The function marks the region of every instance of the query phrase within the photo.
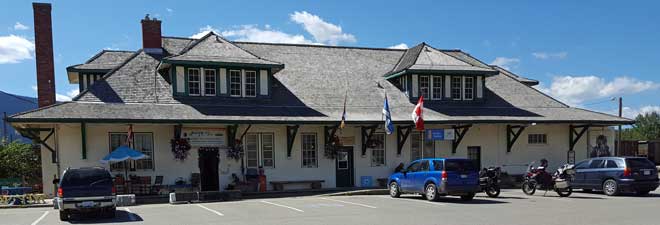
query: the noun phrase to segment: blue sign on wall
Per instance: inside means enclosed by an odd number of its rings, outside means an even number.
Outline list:
[[[454,140],[454,130],[452,129],[427,129],[425,132],[425,139],[428,140]]]
[[[361,176],[361,187],[372,187],[372,176]]]

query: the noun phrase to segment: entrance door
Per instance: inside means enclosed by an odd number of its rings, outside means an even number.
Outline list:
[[[353,151],[353,147],[344,147],[337,150],[336,165],[336,187],[352,187],[354,186]]]
[[[201,148],[198,150],[199,156],[198,162],[200,171],[201,187],[201,191],[219,191],[219,176],[218,172],[219,156],[219,148]]]
[[[481,169],[482,164],[481,163],[481,147],[479,146],[469,146],[467,147],[468,155],[468,159],[472,160],[477,168]]]

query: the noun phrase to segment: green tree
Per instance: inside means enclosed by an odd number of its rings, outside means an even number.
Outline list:
[[[32,145],[15,141],[5,145],[0,145],[0,178],[19,178],[29,184],[33,184],[40,183],[41,179],[41,160],[39,151],[33,150]]]
[[[622,135],[622,140],[656,140],[660,139],[660,114],[657,112],[649,112],[651,113],[639,114],[635,119],[635,123],[632,128],[623,130]]]

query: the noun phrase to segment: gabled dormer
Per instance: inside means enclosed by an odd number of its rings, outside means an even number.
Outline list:
[[[131,51],[103,50],[95,55],[84,63],[67,67],[67,71],[68,79],[70,84],[78,84],[80,93],[87,89],[98,80],[99,80],[107,73],[123,63],[136,52]]]
[[[274,72],[284,67],[283,64],[261,58],[235,45],[231,42],[214,33],[210,33],[192,43],[178,54],[164,58],[163,63],[169,65],[173,96],[229,97],[234,98],[258,98],[269,97]]]
[[[392,71],[386,74],[385,78],[392,83],[409,96],[412,101],[424,96],[425,101],[447,101],[466,102],[483,100],[484,95],[485,77],[499,73],[497,71],[462,52],[458,50],[438,50],[424,43],[418,45],[407,50],[402,56]]]

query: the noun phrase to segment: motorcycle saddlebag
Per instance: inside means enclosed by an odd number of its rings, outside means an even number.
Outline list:
[[[557,179],[555,183],[555,187],[561,189],[569,188],[570,186],[570,185],[569,181],[561,179]]]

